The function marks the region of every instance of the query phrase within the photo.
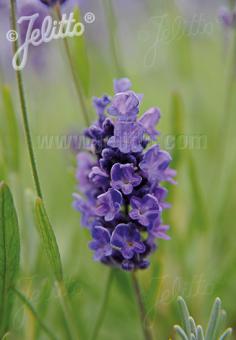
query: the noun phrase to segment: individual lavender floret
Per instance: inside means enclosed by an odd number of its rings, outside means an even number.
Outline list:
[[[101,260],[104,256],[110,256],[112,253],[112,247],[110,241],[110,235],[109,231],[105,228],[100,226],[96,226],[92,231],[92,235],[93,239],[89,244],[90,249],[94,251],[94,260],[99,261],[97,260]]]
[[[138,222],[142,225],[148,227],[150,230],[153,226],[155,220],[159,217],[161,209],[158,200],[153,196],[149,194],[148,194],[140,198],[135,196],[131,198],[130,202],[132,209],[129,214],[130,217],[134,220],[138,220]]]
[[[142,179],[142,177],[136,174],[134,169],[133,164],[121,164],[117,163],[112,166],[111,173],[111,186],[116,189],[120,189],[125,195],[131,194],[133,190],[133,188],[137,186],[141,183]]]
[[[76,174],[79,189],[83,195],[75,194],[74,208],[82,213],[82,222],[90,231],[92,239],[89,246],[94,252],[94,259],[100,261],[106,265],[119,267],[126,270],[146,269],[149,265],[148,256],[157,249],[156,239],[169,239],[167,233],[169,226],[163,224],[162,217],[163,210],[171,206],[166,202],[167,190],[161,185],[165,181],[175,184],[173,177],[177,174],[168,166],[172,159],[166,151],[161,150],[159,145],[155,144],[149,148],[147,137],[154,142],[159,134],[155,126],[160,120],[160,109],[152,108],[147,111],[138,119],[139,106],[141,96],[130,90],[131,82],[126,78],[114,80],[114,90],[115,94],[112,99],[106,95],[100,98],[94,97],[93,102],[98,117],[97,121],[84,131],[84,135],[92,141],[87,148],[87,152],[82,152],[77,155],[78,166]],[[109,118],[107,113],[114,117]]]
[[[145,246],[142,241],[141,238],[140,232],[137,230],[135,225],[130,223],[131,224],[121,224],[117,225],[112,235],[111,240],[111,244],[114,248],[118,248],[125,259],[132,259],[136,253],[137,254],[144,253],[145,250]]]
[[[109,189],[107,192],[98,196],[97,198],[96,215],[104,217],[105,221],[112,221],[117,214],[120,210],[121,205],[122,201],[122,197],[121,193],[117,190],[113,189]]]

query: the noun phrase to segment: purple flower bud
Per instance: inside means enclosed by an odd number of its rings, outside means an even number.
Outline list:
[[[104,96],[100,98],[98,97],[93,97],[93,104],[97,114],[99,118],[99,121],[102,123],[105,119],[106,118],[104,113],[107,106],[110,104],[111,100],[109,96],[104,95]]]
[[[132,85],[129,79],[127,78],[122,78],[120,79],[115,79],[114,82],[114,92],[117,93],[129,91]]]
[[[107,110],[109,114],[117,117],[121,120],[125,120],[126,121],[130,120],[133,121],[136,117],[139,111],[139,100],[137,96],[134,92],[130,91],[126,91],[128,92],[124,92],[118,93],[114,96],[112,100],[111,105]]]

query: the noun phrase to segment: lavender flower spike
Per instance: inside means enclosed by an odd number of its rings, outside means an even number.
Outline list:
[[[155,141],[159,133],[155,126],[160,120],[160,111],[156,107],[148,110],[138,119],[140,96],[131,90],[131,82],[126,77],[114,81],[115,95],[111,98],[107,96],[99,98],[95,97],[93,102],[99,119],[83,132],[90,141],[87,151],[79,153],[76,176],[78,186],[84,197],[74,193],[75,200],[74,205],[75,209],[80,211],[82,215],[82,223],[89,228],[92,240],[89,244],[90,249],[94,252],[94,260],[99,261],[103,264],[119,268],[126,271],[131,271],[148,268],[150,262],[148,258],[157,248],[156,241],[160,239],[169,240],[167,233],[169,226],[164,224],[162,213],[164,209],[171,207],[166,201],[168,190],[162,186],[165,181],[174,184],[175,170],[170,168],[171,156],[165,151],[160,149],[159,143],[148,148],[148,141],[144,139],[145,134]],[[108,118],[107,113],[113,116]]]

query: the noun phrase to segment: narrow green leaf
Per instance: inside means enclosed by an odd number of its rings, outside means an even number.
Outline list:
[[[17,116],[14,107],[11,93],[10,88],[6,85],[5,84],[2,88],[3,108],[5,113],[6,121],[6,128],[7,144],[7,151],[6,155],[7,155],[10,166],[13,171],[18,171],[19,167],[19,138],[18,123],[16,118]]]
[[[197,336],[197,330],[195,322],[193,318],[191,317],[189,317],[189,320],[191,328],[191,332],[196,336]]]
[[[42,242],[45,251],[52,269],[57,281],[60,282],[63,280],[62,266],[61,261],[59,250],[54,232],[48,217],[42,201],[40,198],[36,199],[35,207],[35,211],[36,221]]]
[[[219,317],[217,321],[217,325],[216,325],[214,334],[214,338],[219,338],[219,333],[220,333],[225,329],[226,319],[226,315],[227,317],[226,311],[221,309]]]
[[[17,273],[19,268],[20,248],[20,242],[18,222],[16,211],[11,193],[8,187],[5,183],[1,182],[0,185],[0,339],[8,331],[13,299],[12,301],[13,295],[11,289],[15,284]]]
[[[172,160],[172,166],[174,169],[178,169],[181,158],[183,154],[183,151],[178,144],[180,140],[180,136],[183,136],[184,132],[184,104],[181,96],[178,92],[174,92],[172,95],[171,102],[171,116],[172,134],[175,139],[176,143],[172,153],[173,162]]]
[[[183,325],[185,328],[186,333],[189,338],[190,340],[191,338],[191,325],[189,320],[190,316],[187,305],[186,304],[184,300],[181,296],[179,296],[177,301],[178,303],[181,316],[183,324]]]
[[[74,38],[70,41],[70,45],[72,49],[72,55],[77,74],[78,72],[80,82],[83,89],[84,94],[88,97],[89,93],[89,87],[90,73],[89,60],[87,51],[86,46],[84,34],[82,35]],[[74,17],[77,22],[81,22],[80,11],[77,5],[74,10]]]
[[[176,332],[181,338],[183,340],[189,340],[189,339],[185,332],[180,326],[176,325],[175,324],[174,328]]]
[[[204,340],[204,333],[202,328],[199,324],[197,327],[197,340]]]
[[[56,337],[48,327],[42,320],[37,312],[31,303],[20,291],[15,288],[13,291],[18,297],[27,307],[36,320],[40,326],[48,336],[51,339],[55,340],[56,338]]]
[[[213,305],[209,321],[207,328],[205,340],[211,340],[213,339],[213,335],[215,331],[215,328],[217,324],[218,319],[220,315],[221,302],[222,301],[218,298],[217,297]]]
[[[232,329],[230,328],[228,329],[221,335],[219,340],[223,340],[227,339],[227,337],[231,336],[232,332]]]

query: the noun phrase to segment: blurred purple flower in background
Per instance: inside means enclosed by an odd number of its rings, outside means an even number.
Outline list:
[[[145,151],[149,142],[143,138],[148,136],[155,140],[158,134],[154,125],[160,120],[160,111],[156,108],[151,108],[138,121],[137,116],[139,109],[139,98],[137,94],[130,90],[131,84],[127,77],[114,81],[114,90],[115,94],[113,98],[105,97],[92,99],[99,119],[83,132],[92,141],[87,149],[87,157],[85,152],[79,153],[76,177],[78,181],[78,189],[84,194],[84,198],[74,193],[74,208],[82,213],[82,223],[89,229],[93,239],[89,246],[94,252],[94,259],[111,266],[116,266],[126,270],[145,269],[149,264],[147,258],[156,248],[155,240],[159,238],[170,239],[166,234],[169,227],[162,223],[162,210],[170,207],[165,201],[168,192],[160,183],[164,181],[174,182],[175,170],[168,168],[171,158],[168,153],[160,149],[159,145],[155,145]],[[106,111],[116,117],[112,120],[106,115]]]
[[[57,4],[60,4],[61,5],[67,1],[68,0],[38,0],[41,2],[46,5],[51,7]]]
[[[224,27],[229,28],[236,28],[236,9],[232,10],[226,7],[221,7],[219,11],[219,18],[222,23]]]

